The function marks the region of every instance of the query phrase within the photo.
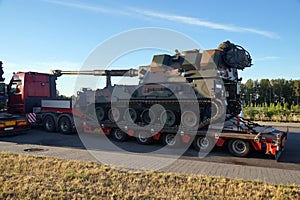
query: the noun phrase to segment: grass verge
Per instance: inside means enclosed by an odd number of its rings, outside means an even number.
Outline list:
[[[90,162],[69,161],[48,157],[42,157],[8,153],[0,153],[0,199],[300,199],[300,187],[295,185],[274,185],[253,181],[234,180],[226,178],[176,174],[155,172],[138,172],[115,168],[108,166]]]

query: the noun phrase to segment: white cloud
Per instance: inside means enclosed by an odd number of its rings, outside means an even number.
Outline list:
[[[251,33],[267,37],[273,39],[279,39],[280,37],[277,33],[271,32],[254,28],[237,26],[233,25],[217,23],[196,18],[185,16],[171,14],[158,12],[147,10],[131,7],[127,8],[128,12],[120,9],[114,9],[97,6],[76,2],[69,1],[47,0],[43,0],[50,3],[57,4],[63,6],[76,8],[89,11],[101,13],[105,14],[120,15],[135,16],[148,21],[152,19],[162,19],[175,22],[184,24],[204,27],[232,32],[242,32]]]
[[[106,14],[124,15],[129,15],[129,12],[123,12],[119,10],[102,7],[90,5],[82,3],[69,1],[50,0],[49,0],[43,0],[49,3],[61,5],[63,6],[77,8],[83,10],[89,11]]]
[[[281,37],[275,33],[257,29],[253,28],[242,27],[231,25],[216,23],[195,18],[177,15],[168,14],[139,9],[135,8],[130,8],[134,11],[142,15],[152,17],[163,19],[171,21],[198,26],[207,27],[207,28],[223,30],[233,32],[246,32],[253,33],[267,37],[274,39],[278,39]]]
[[[265,57],[260,57],[252,59],[255,61],[265,61],[274,60],[281,59],[281,57],[275,56],[263,56]]]

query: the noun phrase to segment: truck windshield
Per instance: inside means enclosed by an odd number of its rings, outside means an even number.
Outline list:
[[[17,82],[12,82],[10,85],[9,93],[12,94],[17,94],[21,93],[21,92],[20,88],[21,84],[18,80]]]

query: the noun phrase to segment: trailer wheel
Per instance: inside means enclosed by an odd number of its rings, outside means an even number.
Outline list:
[[[251,151],[251,147],[250,143],[246,140],[238,139],[231,139],[228,144],[228,149],[231,154],[238,157],[246,157]]]
[[[178,134],[168,133],[166,133],[162,135],[162,141],[165,146],[172,148],[180,146],[181,142],[181,139]]]
[[[72,133],[72,126],[71,122],[69,118],[64,116],[65,117],[61,117],[61,119],[59,121],[59,131],[64,134],[68,134]]]
[[[56,128],[54,117],[50,116],[46,116],[44,120],[43,126],[44,124],[44,129],[49,132],[53,132],[57,129]]]
[[[137,140],[138,143],[140,144],[147,145],[153,143],[153,141],[154,141],[152,136],[150,136],[152,135],[144,131],[138,131],[136,136]]]
[[[194,149],[200,152],[204,152],[205,153],[210,152],[213,148],[215,143],[212,138],[207,136],[208,137],[200,136],[196,136],[196,137],[193,142],[193,145]]]
[[[125,141],[128,137],[128,135],[124,132],[119,129],[114,129],[112,132],[112,136],[114,140],[121,142]]]

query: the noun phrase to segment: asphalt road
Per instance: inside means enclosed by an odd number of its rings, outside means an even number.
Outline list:
[[[165,154],[175,155],[179,152],[175,149],[168,149],[162,153],[158,151],[163,147],[161,143],[157,142],[151,145],[142,145],[137,143],[133,138],[125,142],[115,142],[111,140],[105,140],[107,139],[105,135],[82,134],[66,135],[58,133],[49,133],[39,129],[32,129],[25,134],[14,136],[0,138],[0,141],[4,142],[15,143],[20,146],[23,145],[23,151],[27,149],[28,145],[40,145],[52,147],[66,147],[75,151],[78,149],[91,149],[109,152],[114,152],[119,151],[119,148],[126,151],[144,154],[150,152],[162,157],[166,155]],[[271,168],[295,170],[300,171],[300,127],[296,127],[291,130],[296,131],[289,133],[285,148],[280,157],[278,163],[273,156],[267,155],[259,151],[254,152],[246,158],[239,158],[231,156],[225,147],[215,147],[205,158],[199,158],[197,152],[191,148],[187,149],[179,159],[196,161],[198,160],[217,163],[222,163],[239,165],[254,166],[266,168]]]

